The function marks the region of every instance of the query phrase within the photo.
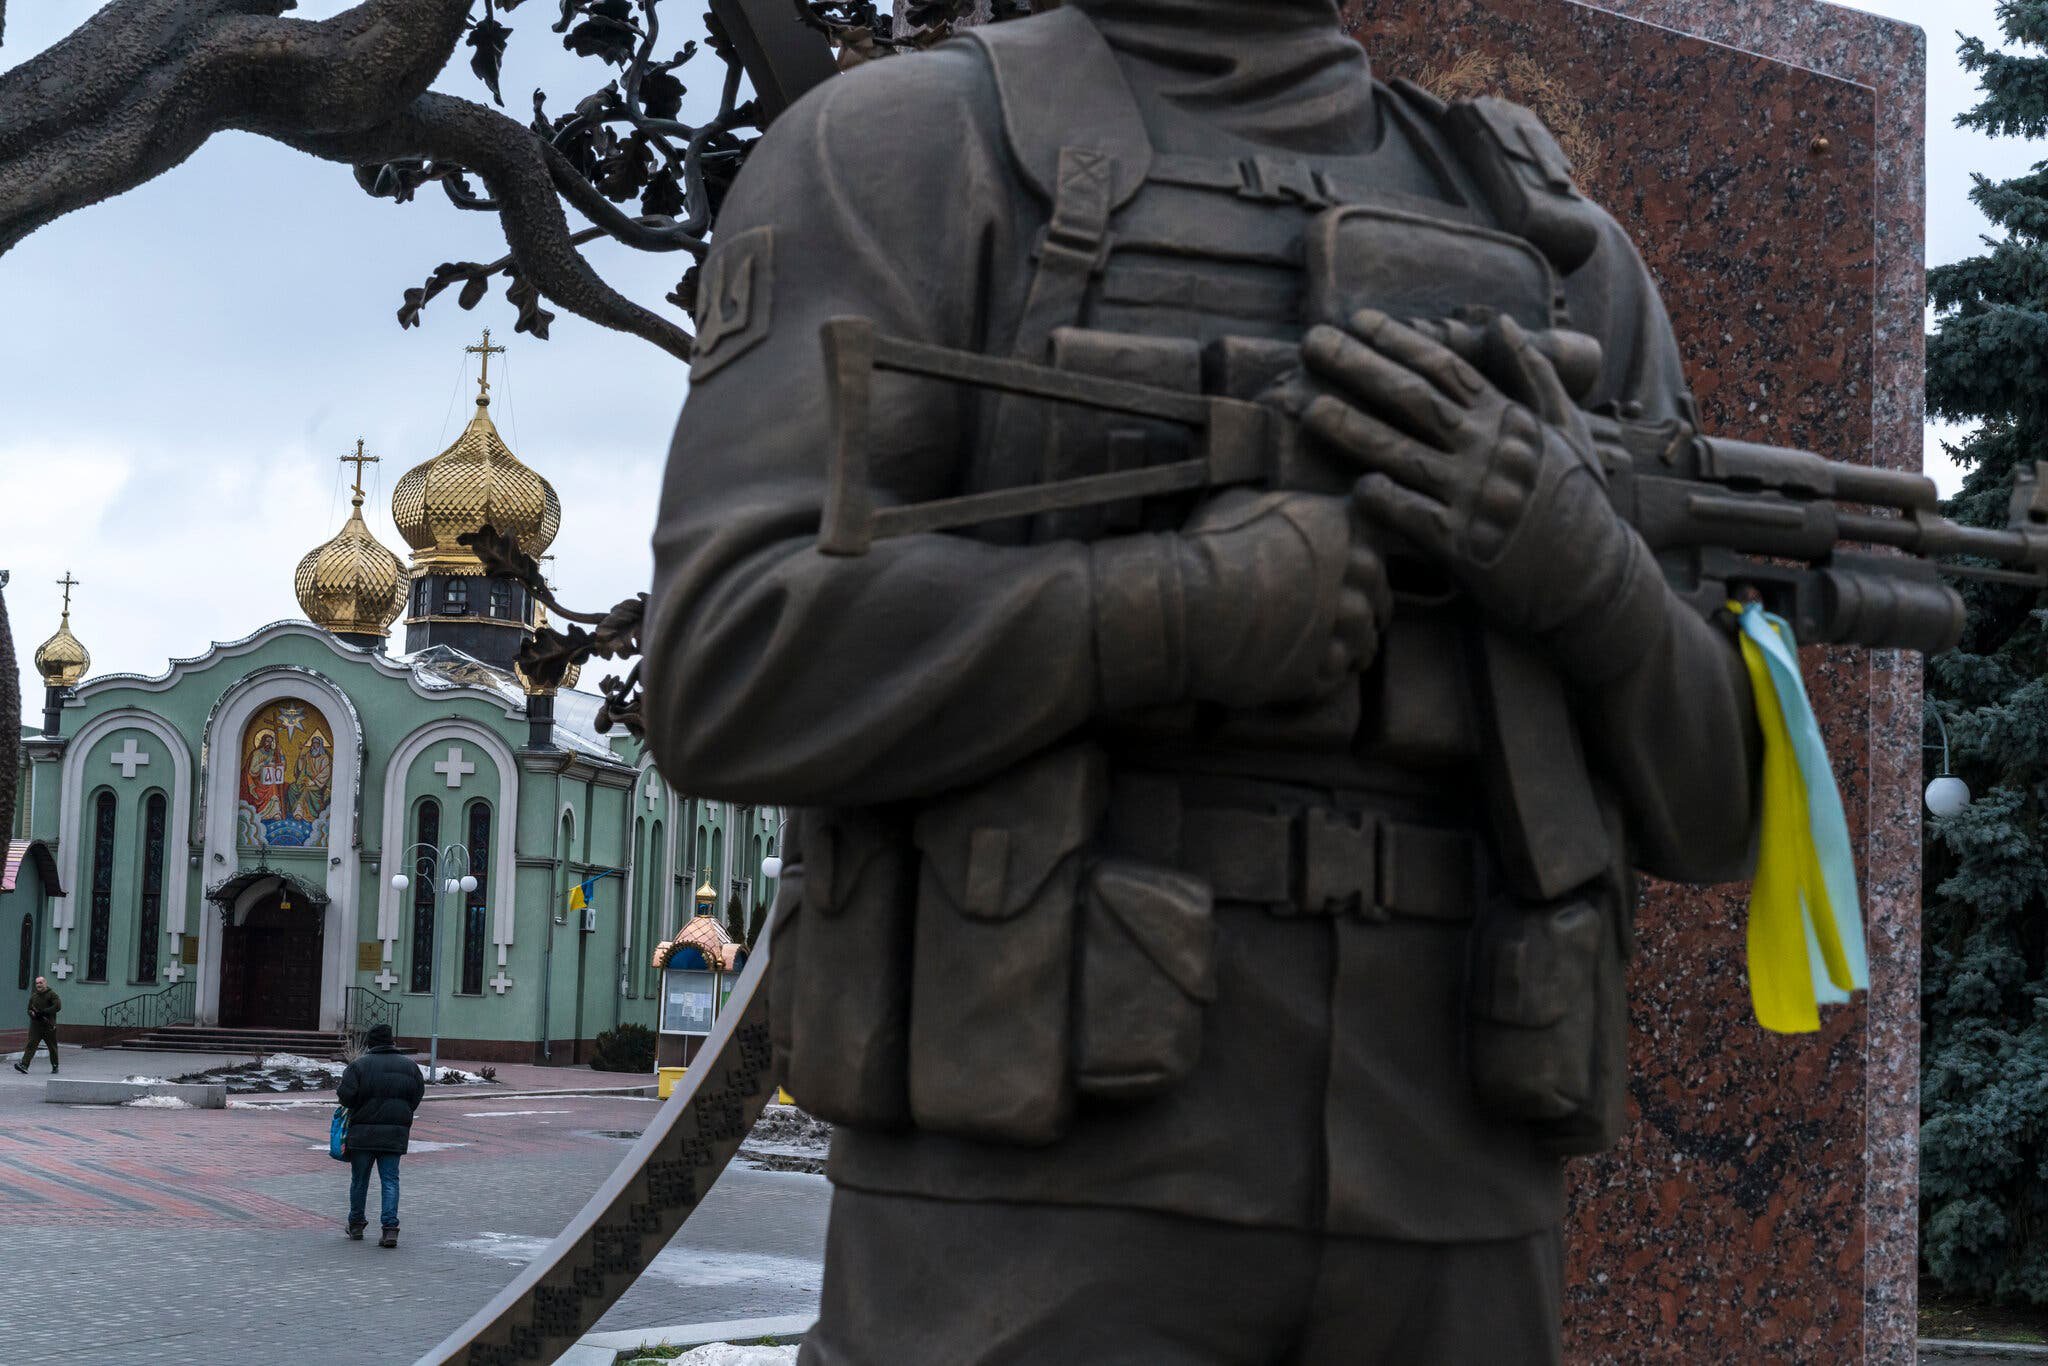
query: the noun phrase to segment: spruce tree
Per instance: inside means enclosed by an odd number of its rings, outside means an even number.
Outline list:
[[[1962,648],[1928,662],[1928,741],[1937,745],[1945,721],[1957,770],[1978,798],[1957,816],[1929,820],[1925,862],[1921,1178],[1922,1257],[1927,1274],[1945,1292],[2006,1302],[2048,1304],[2048,914],[2048,640],[2037,593],[1973,583],[1964,587],[1971,620]],[[1929,340],[1927,395],[1932,416],[1977,424],[1974,434],[1950,449],[1968,473],[1948,515],[1976,526],[2006,526],[2015,473],[2048,456],[2048,162],[2024,176],[1998,184],[1978,175],[1971,198],[1999,229],[1982,254],[1929,272],[1937,328]],[[2048,19],[2048,0],[2006,0],[1997,11],[2010,54],[1965,38],[1960,60],[1980,78],[1983,100],[1957,122],[1999,136],[2039,139],[2048,129]]]

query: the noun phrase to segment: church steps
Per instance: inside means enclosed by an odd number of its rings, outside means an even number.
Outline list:
[[[246,1029],[188,1026],[169,1026],[150,1030],[105,1047],[118,1050],[207,1054],[256,1055],[287,1053],[322,1059],[340,1058],[344,1036],[333,1032],[256,1028]]]

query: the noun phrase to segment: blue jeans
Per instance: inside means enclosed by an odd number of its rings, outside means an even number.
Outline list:
[[[351,1169],[349,1223],[366,1224],[365,1208],[370,1173],[373,1163],[377,1169],[381,1183],[381,1226],[387,1228],[398,1227],[399,1177],[400,1154],[350,1152]]]

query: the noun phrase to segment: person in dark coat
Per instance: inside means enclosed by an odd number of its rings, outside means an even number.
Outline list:
[[[26,1074],[40,1044],[47,1044],[52,1075],[60,1071],[56,1035],[56,1018],[61,1009],[61,999],[41,975],[34,979],[33,990],[28,1001],[28,1036],[21,1059],[14,1064],[17,1071]]]
[[[350,1112],[345,1148],[351,1164],[350,1204],[346,1229],[348,1238],[360,1240],[367,1225],[365,1208],[370,1170],[374,1164],[381,1180],[381,1247],[397,1247],[400,1157],[407,1151],[412,1118],[425,1090],[419,1065],[393,1045],[393,1032],[388,1025],[376,1025],[366,1033],[366,1051],[346,1067],[338,1088],[337,1101]]]

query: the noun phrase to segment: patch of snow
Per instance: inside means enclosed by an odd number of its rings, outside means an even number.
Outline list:
[[[285,1053],[268,1054],[260,1060],[264,1069],[321,1072],[338,1078],[345,1070],[345,1064],[337,1061],[312,1059],[304,1056]]]
[[[126,1084],[165,1084],[167,1079],[160,1077],[138,1075],[129,1076],[123,1079]]]
[[[793,1366],[797,1359],[798,1345],[771,1346],[718,1343],[697,1347],[670,1361],[663,1362],[660,1366]],[[629,1366],[634,1359],[626,1357]]]
[[[125,1102],[124,1106],[132,1108],[153,1108],[185,1110],[195,1108],[180,1097],[161,1095],[147,1095]]]
[[[483,1078],[480,1074],[446,1066],[441,1066],[434,1069],[425,1077],[430,1083],[446,1085],[469,1085],[500,1084]],[[422,1068],[423,1073],[427,1073],[428,1069]]]
[[[771,1284],[780,1290],[797,1289],[816,1295],[821,1289],[822,1261],[779,1256],[672,1248],[659,1252],[642,1276],[687,1289],[739,1287],[754,1284]],[[551,1239],[486,1231],[473,1238],[448,1242],[444,1246],[523,1266],[547,1247]]]

